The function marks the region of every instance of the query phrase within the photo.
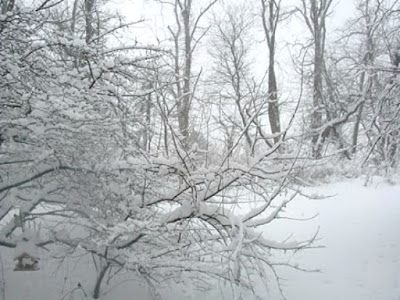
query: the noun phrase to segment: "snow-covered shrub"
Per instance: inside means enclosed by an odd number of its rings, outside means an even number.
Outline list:
[[[252,290],[261,281],[268,284],[269,276],[278,280],[275,269],[277,265],[295,266],[270,256],[272,252],[293,251],[309,247],[314,237],[304,241],[288,240],[280,242],[268,238],[262,229],[270,225],[297,193],[290,178],[295,157],[281,159],[277,150],[281,145],[257,149],[253,156],[232,155],[233,149],[204,164],[205,153],[193,142],[190,149],[177,132],[176,119],[163,111],[160,100],[175,82],[169,78],[165,83],[158,77],[164,69],[156,67],[159,54],[153,56],[153,49],[138,50],[133,47],[107,47],[102,33],[114,31],[97,28],[97,36],[84,30],[83,14],[70,32],[59,29],[69,21],[61,18],[57,6],[17,8],[0,17],[0,114],[0,177],[0,246],[15,248],[24,227],[41,225],[41,236],[36,242],[37,247],[47,246],[50,250],[61,244],[68,253],[79,252],[94,256],[100,262],[92,297],[99,298],[103,280],[107,272],[118,273],[120,269],[128,270],[159,288],[188,279],[197,287],[207,286],[213,278]],[[191,137],[204,145],[206,140],[194,131]],[[150,88],[145,88],[148,78],[155,79]],[[156,94],[159,99],[149,101],[148,94]],[[152,135],[165,142],[151,142]],[[144,114],[143,107],[157,111]],[[240,133],[234,145],[242,144]],[[154,132],[164,131],[163,136]]]

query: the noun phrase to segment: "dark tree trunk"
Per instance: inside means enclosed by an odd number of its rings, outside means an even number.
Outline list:
[[[191,79],[192,57],[192,49],[191,42],[192,40],[190,27],[191,13],[192,0],[185,1],[185,5],[186,4],[182,13],[184,32],[184,47],[185,61],[183,73],[183,94],[180,100],[181,102],[181,109],[179,113],[179,120],[180,132],[183,138],[183,144],[186,149],[189,145],[188,146],[189,128],[189,115],[191,103],[192,96],[191,87]]]
[[[13,10],[15,5],[15,0],[4,0],[0,2],[1,6],[1,13],[4,14],[8,12]]]
[[[302,6],[303,6],[301,12],[308,28],[313,36],[314,52],[313,64],[314,68],[313,81],[313,99],[311,117],[311,132],[312,156],[314,159],[318,159],[322,157],[322,151],[324,143],[323,133],[319,131],[322,129],[324,112],[323,101],[323,75],[325,63],[325,50],[326,28],[326,18],[332,4],[333,0],[301,0]]]
[[[278,98],[278,88],[276,79],[275,66],[276,35],[277,28],[280,16],[280,3],[275,0],[261,0],[262,8],[262,19],[264,32],[267,42],[269,53],[268,80],[268,113],[270,126],[272,134],[277,135],[273,138],[275,144],[279,142],[281,138],[279,135],[280,131],[281,133],[280,116]],[[266,15],[268,12],[268,18]]]
[[[100,290],[102,282],[107,271],[109,269],[110,265],[108,262],[106,265],[102,267],[99,274],[98,275],[94,289],[93,294],[93,298],[95,299],[99,299],[100,295]]]
[[[369,1],[366,1],[364,15],[365,13],[366,31],[366,53],[363,58],[362,63],[364,69],[360,77],[359,90],[363,98],[363,103],[360,105],[356,120],[354,127],[352,139],[352,153],[355,154],[357,150],[359,130],[363,114],[364,105],[366,98],[372,87],[372,83],[371,74],[367,73],[368,66],[373,65],[374,59],[374,49],[373,30],[371,22],[371,18],[369,9]]]
[[[93,12],[94,8],[95,0],[85,0],[85,38],[86,44],[89,44],[94,34],[93,21]]]

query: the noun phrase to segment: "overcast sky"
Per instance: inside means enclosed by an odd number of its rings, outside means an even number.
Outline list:
[[[140,19],[141,17],[146,18],[152,18],[158,15],[164,14],[164,17],[168,15],[168,12],[163,12],[159,4],[155,3],[155,0],[114,0],[114,6],[120,8],[124,15],[128,17],[129,19],[134,20]],[[354,11],[354,3],[358,0],[335,0],[335,12],[333,17],[332,22],[338,24],[343,24],[344,21],[350,17]],[[225,0],[225,6],[227,3],[232,4],[236,3],[245,2],[249,0],[233,0],[227,1]],[[283,0],[283,3],[295,3],[301,0]],[[255,4],[259,2],[255,0]]]
[[[119,9],[130,21],[134,20],[145,19],[146,21],[140,25],[136,26],[130,32],[136,37],[138,41],[144,44],[157,44],[157,39],[162,42],[160,46],[171,46],[165,41],[170,38],[170,33],[166,30],[168,25],[175,26],[175,21],[172,15],[172,5],[161,5],[154,0],[114,0],[115,9]],[[285,94],[284,98],[290,98],[293,91],[293,98],[297,98],[297,91],[292,87],[297,86],[298,76],[293,75],[293,68],[287,67],[287,63],[292,63],[291,54],[295,49],[290,46],[297,42],[301,43],[305,43],[307,37],[309,37],[309,33],[303,22],[299,17],[295,17],[289,22],[282,23],[279,28],[278,39],[277,62],[278,62],[277,71],[278,80],[282,83],[280,87],[281,92]],[[334,38],[334,29],[344,27],[345,23],[354,13],[354,2],[359,0],[334,0],[334,10],[328,21],[328,37]],[[254,74],[261,79],[267,68],[267,47],[263,40],[262,27],[260,23],[255,30],[255,45],[252,51],[252,55],[255,62],[253,70]],[[198,71],[201,66],[203,69],[203,79],[210,75],[206,68],[212,66],[208,53],[209,49],[209,45],[205,46],[208,38],[204,38],[202,46],[198,47],[194,55],[194,72]],[[249,0],[225,0],[223,5],[246,2]],[[300,3],[300,0],[284,0],[281,2],[285,5]],[[210,14],[203,19],[203,26],[212,18]],[[193,3],[207,3],[207,0],[197,0]],[[259,7],[259,0],[254,0],[255,6]],[[217,5],[214,10],[218,10]]]
[[[168,25],[174,26],[175,22],[172,16],[172,5],[161,5],[155,0],[114,0],[113,8],[118,10],[131,21],[141,19],[145,19],[146,21],[132,30],[132,35],[136,36],[138,40],[143,43],[151,43],[153,44],[157,42],[157,38],[162,41],[166,39],[170,38],[170,34],[166,31]],[[336,29],[342,27],[354,12],[354,2],[358,0],[334,0],[334,11],[328,22],[328,29]],[[300,36],[306,36],[308,33],[305,28],[300,27],[298,22],[295,21],[290,24],[284,24],[279,28],[281,32],[277,40],[291,40]],[[238,3],[246,2],[249,0],[232,0],[228,1],[224,0],[224,5]],[[283,0],[283,5],[293,4],[301,0]],[[205,0],[198,0],[193,3],[205,2],[203,3],[209,3]],[[253,0],[257,7],[259,0]],[[202,21],[207,23],[207,17]]]

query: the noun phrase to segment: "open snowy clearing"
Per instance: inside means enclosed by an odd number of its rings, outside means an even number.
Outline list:
[[[305,274],[297,273],[287,277],[288,281],[286,286],[288,299],[313,299],[336,300],[341,299],[362,300],[375,299],[396,300],[400,298],[400,186],[390,186],[380,181],[374,182],[368,187],[364,187],[361,180],[327,185],[319,190],[324,193],[337,196],[328,199],[312,201],[309,205],[305,202],[300,201],[295,204],[300,211],[302,203],[308,209],[315,209],[320,213],[317,221],[320,225],[320,243],[324,245],[325,249],[318,249],[299,255],[299,259],[304,265],[313,266],[321,269],[321,273]]]
[[[301,300],[336,300],[340,299],[361,300],[400,300],[400,186],[394,186],[377,179],[369,186],[364,188],[362,179],[326,185],[308,191],[313,194],[331,195],[332,197],[319,200],[312,200],[300,198],[288,207],[289,216],[306,218],[318,214],[316,218],[310,221],[295,222],[282,219],[273,228],[269,227],[268,235],[283,241],[293,233],[292,238],[299,239],[310,237],[319,229],[319,240],[317,244],[325,247],[297,253],[291,262],[309,269],[320,269],[320,272],[305,273],[282,268],[280,273],[283,278],[282,284],[288,299]],[[41,270],[34,272],[14,272],[12,258],[13,254],[12,250],[2,250],[1,255],[5,280],[5,300],[25,300],[90,299],[94,268],[92,262],[75,256],[72,262],[64,262],[60,268],[51,260],[42,259]],[[150,294],[144,285],[130,279],[111,288],[105,284],[101,290],[109,292],[100,299],[104,300],[113,299],[126,300],[150,298]],[[219,288],[206,293],[194,292],[190,295],[177,292],[175,286],[163,296],[169,299],[214,299],[219,293]],[[279,299],[274,291],[270,291],[263,299]],[[76,289],[78,281],[82,284],[82,289]],[[88,294],[86,299],[83,289]]]

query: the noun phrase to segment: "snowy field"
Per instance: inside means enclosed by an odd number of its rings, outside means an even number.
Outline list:
[[[364,188],[362,180],[327,185],[319,190],[324,193],[337,196],[327,199],[308,202],[299,201],[296,205],[299,210],[303,210],[301,206],[307,207],[306,211],[313,208],[320,213],[316,221],[320,224],[320,243],[326,247],[301,254],[298,259],[305,265],[314,266],[321,269],[321,273],[296,273],[287,277],[287,299],[330,300],[400,300],[400,186],[391,186],[378,180],[372,182],[371,186]]]
[[[296,254],[290,261],[308,269],[317,269],[321,271],[305,273],[282,268],[283,286],[288,300],[400,300],[400,185],[390,185],[377,178],[366,188],[361,179],[326,185],[307,191],[311,194],[323,194],[331,197],[319,200],[313,200],[300,198],[288,207],[292,217],[308,218],[318,213],[318,216],[310,221],[295,222],[281,219],[270,231],[275,238],[283,240],[293,233],[296,239],[311,237],[319,227],[319,241],[315,244],[325,246]],[[93,263],[84,258],[74,257],[71,262],[65,261],[61,264],[55,264],[55,259],[41,260],[41,270],[34,272],[13,272],[12,251],[2,249],[1,257],[5,279],[5,300],[32,300],[89,299],[94,277]],[[119,300],[150,299],[149,292],[144,285],[128,279],[117,285],[103,285],[103,292],[109,292],[100,299],[106,300]],[[218,288],[206,293],[194,292],[187,296],[172,286],[163,296],[168,299],[214,299],[221,298]],[[279,299],[273,291],[261,299]],[[78,281],[83,288],[77,288]]]

